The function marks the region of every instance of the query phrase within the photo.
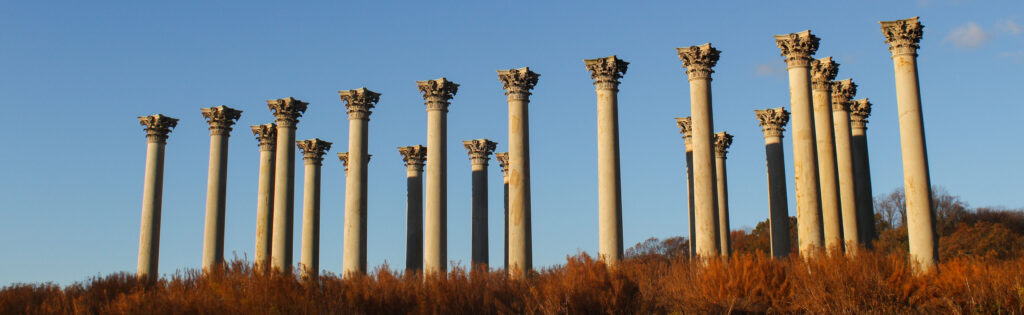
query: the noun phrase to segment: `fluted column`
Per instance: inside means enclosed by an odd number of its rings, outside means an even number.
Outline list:
[[[273,239],[271,260],[273,269],[284,272],[290,272],[293,264],[294,212],[294,184],[295,162],[295,149],[291,145],[295,140],[295,133],[298,120],[309,104],[290,97],[285,99],[267,100],[268,106],[276,118],[277,130],[277,143],[281,144],[276,147],[273,225],[272,235]]]
[[[769,217],[771,244],[771,253],[773,257],[783,258],[789,255],[790,251],[789,217],[788,212],[787,190],[783,144],[782,140],[785,127],[789,119],[789,113],[782,107],[772,109],[754,110],[764,135],[766,147],[767,171],[769,198]]]
[[[270,266],[272,242],[274,182],[276,141],[277,137],[277,126],[273,123],[267,124],[250,126],[259,143],[260,151],[260,158],[257,209],[257,227],[254,263],[258,269]]]
[[[143,192],[137,276],[144,281],[150,282],[154,281],[159,277],[158,268],[163,176],[165,147],[169,132],[176,126],[178,119],[165,116],[161,114],[138,117],[141,125],[145,126],[147,141],[147,152]]]
[[[406,271],[421,271],[423,266],[423,183],[422,174],[428,148],[421,145],[414,146],[398,147],[399,153],[402,155],[404,163],[407,168],[407,206]]]
[[[485,268],[489,264],[488,241],[488,221],[487,174],[488,160],[496,147],[497,143],[486,139],[478,139],[462,141],[470,156],[472,180],[472,220],[471,225],[472,245],[472,265],[482,264]]]
[[[324,154],[330,150],[332,143],[315,138],[308,140],[298,141],[297,146],[303,153],[305,168],[303,206],[302,250],[300,264],[302,277],[317,277],[319,272],[320,234],[320,203],[321,181],[321,167]]]
[[[509,266],[508,272],[514,277],[524,277],[532,268],[532,244],[529,147],[529,119],[528,108],[530,92],[539,80],[540,75],[525,67],[517,69],[499,70],[498,76],[503,85],[509,107],[508,158],[509,168],[507,172],[509,179]]]
[[[859,237],[862,246],[872,248],[872,241],[877,238],[874,213],[869,160],[866,133],[868,119],[871,109],[871,103],[866,98],[853,101],[850,106],[850,117],[852,152],[855,177],[855,183]]]
[[[504,227],[503,231],[504,237],[503,241],[504,247],[503,266],[504,270],[508,270],[509,242],[509,219],[508,204],[509,200],[508,189],[509,184],[508,169],[508,152],[502,153],[495,153],[495,157],[499,162],[503,176],[504,214]]]
[[[851,99],[856,94],[856,87],[851,79],[831,82],[832,110],[834,125],[836,156],[840,194],[844,242],[848,254],[853,254],[860,242],[859,235],[859,227],[862,223],[858,217],[857,211],[856,189],[852,150],[849,108],[852,103]]]
[[[938,260],[938,240],[934,226],[934,210],[931,198],[931,188],[922,111],[916,59],[920,41],[923,33],[923,27],[918,20],[918,16],[910,19],[880,22],[883,33],[890,48],[894,65],[898,113],[900,129],[900,137],[904,174],[909,244],[909,253],[922,272],[930,271],[936,267]]]
[[[714,135],[715,139],[714,143],[716,162],[716,174],[718,217],[720,245],[720,249],[722,257],[728,257],[731,253],[731,248],[729,216],[727,179],[726,166],[726,157],[733,140],[733,136],[725,132],[719,132]]]
[[[426,166],[426,175],[425,200],[423,269],[425,273],[445,273],[447,269],[447,154],[447,114],[450,101],[457,93],[459,85],[443,78],[433,80],[417,81],[418,89],[423,95],[427,109],[427,148],[427,160],[431,161]]]
[[[776,42],[787,64],[790,89],[794,168],[798,223],[798,236],[801,256],[807,257],[820,250],[824,242],[822,224],[816,143],[811,91],[810,68],[811,56],[817,51],[819,39],[808,31],[775,36]]]
[[[228,145],[228,141],[232,126],[240,117],[242,111],[225,106],[202,108],[201,113],[208,123],[211,135],[206,205],[202,269],[208,270],[223,263],[225,224],[226,196]]]
[[[372,109],[379,100],[380,94],[364,88],[339,92],[340,99],[345,103],[349,117],[349,149],[348,154],[349,169],[346,182],[345,217],[343,256],[343,275],[354,272],[365,273],[367,269],[367,250],[366,246],[367,226],[367,174],[368,124]]]
[[[675,118],[677,124],[684,139],[685,151],[686,173],[686,177],[688,201],[689,237],[688,241],[689,245],[689,252],[690,258],[696,258],[696,252],[695,239],[696,231],[695,226],[694,203],[693,180],[693,175],[692,166],[693,162],[692,141],[692,126],[690,117],[685,117],[681,118]]]
[[[830,252],[834,251],[843,252],[843,226],[836,156],[832,109],[831,82],[837,74],[839,64],[833,61],[832,56],[812,61],[810,70],[812,91],[814,124],[821,204],[821,214],[823,225],[823,233],[826,249]]]
[[[694,204],[697,255],[705,259],[720,255],[718,224],[716,217],[718,213],[715,164],[713,141],[713,122],[711,92],[711,78],[712,70],[719,58],[720,52],[709,44],[676,49],[689,78],[693,150]]]
[[[622,259],[623,253],[622,226],[622,212],[620,162],[618,127],[618,101],[617,96],[619,80],[627,71],[628,63],[613,55],[609,57],[583,60],[594,81],[595,89],[597,96],[597,119],[598,191],[599,247],[599,257],[605,260],[608,265],[615,265]]]

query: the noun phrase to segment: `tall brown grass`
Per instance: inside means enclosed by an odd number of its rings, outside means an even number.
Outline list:
[[[519,313],[559,314],[700,313],[955,313],[1024,313],[1024,257],[1007,260],[957,257],[940,263],[941,272],[915,276],[903,254],[880,254],[863,248],[855,258],[836,257],[772,259],[759,253],[738,255],[726,261],[714,260],[704,264],[681,257],[654,255],[632,257],[613,269],[585,254],[568,257],[566,264],[541,270],[519,281],[497,271],[454,269],[444,276],[423,277],[419,274],[398,272],[382,266],[368,275],[355,275],[343,278],[329,274],[307,281],[296,276],[258,272],[242,261],[234,261],[224,268],[205,274],[198,271],[181,272],[150,285],[139,282],[132,274],[115,274],[64,287],[51,284],[15,284],[0,289],[0,313],[100,313],[123,314],[199,313],[307,314],[311,313],[418,314],[496,314]]]

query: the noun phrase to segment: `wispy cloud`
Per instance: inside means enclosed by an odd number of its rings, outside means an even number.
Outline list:
[[[1013,35],[1020,34],[1022,30],[1021,26],[1012,20],[1004,20],[997,23],[997,28],[1000,30]]]
[[[781,63],[777,61],[773,61],[771,62],[767,62],[756,66],[754,70],[757,76],[782,76],[785,74],[785,70]]]
[[[999,56],[1003,58],[1006,58],[1014,62],[1020,63],[1024,63],[1024,50],[1016,50],[1018,51],[1008,52],[1002,52]]]
[[[949,42],[958,47],[975,49],[979,47],[990,39],[991,35],[980,27],[976,22],[969,22],[964,25],[956,28],[950,34],[946,36],[944,41]]]

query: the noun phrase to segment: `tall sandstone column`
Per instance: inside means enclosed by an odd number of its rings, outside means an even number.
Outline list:
[[[508,152],[504,152],[502,153],[495,153],[495,158],[498,160],[503,176],[504,212],[504,242],[503,240],[504,247],[503,266],[504,270],[508,270],[509,230],[508,232],[509,224],[508,202],[509,200],[508,191],[509,182],[508,171]]]
[[[711,258],[720,254],[718,225],[716,217],[718,212],[717,205],[716,177],[713,142],[713,122],[711,92],[711,75],[721,52],[708,44],[676,49],[689,78],[692,128],[694,193],[694,208],[696,231],[695,239],[698,257]]]
[[[367,198],[368,124],[371,110],[379,100],[380,94],[364,88],[339,92],[340,99],[345,103],[349,117],[349,148],[348,155],[349,169],[346,181],[345,218],[343,255],[343,274],[354,273],[365,273],[367,269],[367,202]]]
[[[471,160],[472,192],[472,220],[471,224],[472,264],[486,267],[489,263],[488,242],[488,230],[487,225],[488,221],[487,174],[488,161],[497,144],[487,139],[463,140],[464,146],[467,150]]]
[[[305,167],[304,182],[303,211],[302,248],[300,263],[301,267],[301,275],[306,278],[318,276],[320,251],[320,215],[321,167],[324,154],[330,150],[332,143],[315,138],[308,140],[298,141],[297,146],[303,153]]]
[[[425,273],[445,273],[447,268],[447,118],[447,114],[450,101],[457,93],[459,85],[443,78],[433,80],[417,81],[418,89],[423,95],[427,109],[428,122],[427,127],[427,158],[430,162],[426,166],[426,172],[424,232],[424,264],[423,268]]]
[[[228,147],[228,141],[232,126],[240,117],[242,111],[225,106],[202,108],[201,113],[208,123],[211,135],[207,190],[202,268],[207,271],[223,263],[225,224]]]
[[[620,159],[618,129],[618,103],[617,96],[619,81],[626,72],[629,63],[622,60],[613,55],[609,57],[583,60],[594,81],[595,89],[597,96],[597,127],[598,139],[597,143],[598,163],[598,190],[599,248],[599,256],[609,265],[615,265],[621,260],[623,255]]]
[[[255,251],[255,264],[257,268],[263,269],[270,266],[272,242],[273,210],[275,159],[277,132],[277,124],[272,123],[268,124],[250,126],[259,143],[260,151],[260,158],[257,209],[257,227]]]
[[[817,162],[819,178],[823,232],[826,247],[829,252],[835,251],[841,253],[843,252],[843,237],[840,194],[839,189],[832,110],[831,82],[837,74],[839,64],[833,61],[831,56],[822,59],[812,60],[810,69],[813,105],[814,126],[817,154]]]
[[[696,257],[695,235],[696,231],[695,226],[694,203],[693,180],[693,171],[692,166],[693,162],[692,141],[692,126],[690,117],[675,118],[678,127],[683,135],[685,148],[686,176],[688,201],[689,237],[688,241],[689,245],[689,251],[690,258]]]
[[[720,132],[715,134],[715,140],[714,144],[715,148],[716,166],[717,203],[719,216],[718,217],[720,244],[720,250],[723,258],[728,257],[731,251],[729,215],[726,161],[726,156],[733,140],[733,136],[725,132]]]
[[[860,243],[859,225],[863,224],[858,217],[857,210],[856,190],[852,150],[849,108],[852,103],[851,99],[856,92],[856,86],[850,78],[845,80],[831,82],[832,110],[834,124],[835,144],[842,214],[843,230],[844,241],[848,254],[854,254],[857,247]]]
[[[867,98],[853,101],[849,108],[852,143],[852,152],[855,177],[855,183],[859,237],[862,246],[871,248],[873,240],[877,238],[875,227],[875,220],[868,153],[866,134],[867,124],[871,109],[871,103]]]
[[[300,121],[298,120],[309,104],[290,97],[285,99],[267,100],[268,106],[276,118],[277,129],[277,141],[275,169],[273,228],[272,235],[273,239],[271,260],[273,269],[282,272],[291,272],[293,258],[294,193],[295,149],[291,145],[295,140],[296,125]]]
[[[795,184],[798,222],[798,237],[801,256],[807,257],[817,253],[824,243],[822,225],[820,197],[813,111],[811,96],[810,65],[813,54],[817,51],[819,39],[808,31],[775,36],[777,45],[785,59],[789,76],[791,107]]]
[[[423,266],[423,181],[422,177],[423,167],[426,159],[427,147],[420,145],[415,146],[399,147],[399,152],[402,156],[407,168],[407,222],[406,255],[406,270],[411,271],[421,271]]]
[[[138,117],[141,125],[145,126],[147,141],[147,151],[142,204],[137,276],[144,281],[151,282],[158,278],[159,246],[164,160],[164,153],[167,139],[171,129],[176,126],[178,119],[165,116],[161,114]]]
[[[773,257],[782,258],[787,257],[791,251],[790,244],[788,205],[783,143],[782,139],[785,126],[788,122],[790,114],[782,107],[772,109],[754,110],[764,135],[766,147],[767,173],[769,196],[769,216],[771,244],[771,253]]]
[[[911,257],[918,265],[919,271],[926,272],[936,268],[938,260],[938,241],[934,227],[934,211],[931,198],[931,188],[922,111],[916,59],[923,28],[917,17],[909,19],[879,22],[889,47],[894,64],[896,91],[905,186],[909,247]]]
[[[498,76],[503,85],[509,107],[508,158],[509,168],[507,172],[509,180],[509,267],[508,272],[514,277],[524,277],[532,268],[532,245],[530,181],[529,144],[529,119],[528,108],[530,92],[538,82],[540,75],[532,71],[527,67],[517,69],[499,70]]]

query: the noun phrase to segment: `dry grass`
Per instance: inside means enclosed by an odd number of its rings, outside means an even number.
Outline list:
[[[1008,260],[957,258],[941,263],[940,272],[915,277],[902,254],[879,254],[864,250],[856,258],[824,257],[807,261],[797,258],[774,260],[759,254],[741,254],[726,262],[715,260],[704,266],[684,258],[644,256],[626,260],[620,267],[610,269],[585,254],[569,257],[565,265],[542,270],[523,280],[510,279],[500,271],[454,269],[443,277],[427,277],[380,268],[368,275],[343,278],[328,274],[310,282],[291,275],[257,273],[245,262],[235,261],[225,268],[208,274],[192,271],[180,273],[151,285],[140,284],[131,274],[115,274],[62,288],[52,284],[16,284],[0,289],[0,313],[111,313],[115,314],[168,313],[229,313],[280,314],[339,313],[387,314],[408,313],[433,314],[494,314],[511,313],[572,314],[683,313],[980,313],[1022,313],[1024,296],[1024,257]]]

